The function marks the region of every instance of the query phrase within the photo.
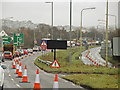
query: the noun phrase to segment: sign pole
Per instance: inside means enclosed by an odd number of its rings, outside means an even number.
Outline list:
[[[56,49],[54,49],[54,60],[56,60]]]

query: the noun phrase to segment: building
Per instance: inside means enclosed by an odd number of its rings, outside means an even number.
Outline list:
[[[6,32],[3,30],[0,32],[0,37],[4,36],[8,36]]]

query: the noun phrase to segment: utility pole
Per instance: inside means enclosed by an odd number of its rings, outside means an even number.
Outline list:
[[[108,0],[107,0],[107,4],[106,13],[106,67],[108,67]]]
[[[71,32],[72,20],[72,0],[70,0],[70,53],[69,62],[71,66]]]

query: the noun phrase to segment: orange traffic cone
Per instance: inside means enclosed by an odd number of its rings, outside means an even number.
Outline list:
[[[16,74],[18,74],[19,70],[19,60],[17,63],[16,70]]]
[[[37,69],[36,78],[35,77],[34,89],[40,89],[40,85],[39,76],[39,69]]]
[[[38,55],[38,52],[37,53]]]
[[[19,56],[19,62],[21,60]]]
[[[26,82],[24,83],[28,83],[27,72],[27,66],[25,65],[24,73],[22,81],[22,83]]]
[[[58,77],[56,73],[55,75],[55,79],[53,85],[53,89],[55,89],[55,90],[59,88],[58,81]]]
[[[23,55],[22,58],[23,60]]]
[[[31,56],[30,52],[29,55],[30,56]]]
[[[27,55],[24,56],[27,57]]]
[[[13,69],[16,69],[15,60],[13,60]]]
[[[22,69],[21,64],[20,62],[19,68],[18,77],[22,77]]]

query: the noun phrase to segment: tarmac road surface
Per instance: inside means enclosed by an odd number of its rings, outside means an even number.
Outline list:
[[[6,69],[5,70],[5,75],[4,88],[33,88],[34,86],[35,78],[36,76],[37,66],[34,65],[34,61],[38,56],[42,55],[40,51],[38,54],[36,52],[34,56],[33,53],[31,56],[27,56],[27,57],[26,59],[24,55],[24,57],[21,61],[22,67],[22,73],[24,73],[24,68],[26,64],[27,66],[27,74],[29,83],[21,83],[19,82],[23,79],[21,78],[17,78],[17,74],[15,74],[15,69],[13,69],[11,68],[12,62],[11,60],[7,60],[2,64],[6,64],[8,68]],[[43,88],[51,88],[53,87],[53,83],[55,78],[55,74],[47,73],[42,70],[40,70],[40,87]],[[84,89],[81,87],[76,85],[71,82],[65,80],[59,77],[60,76],[62,75],[58,75],[58,78],[59,88],[79,88],[79,90]]]

